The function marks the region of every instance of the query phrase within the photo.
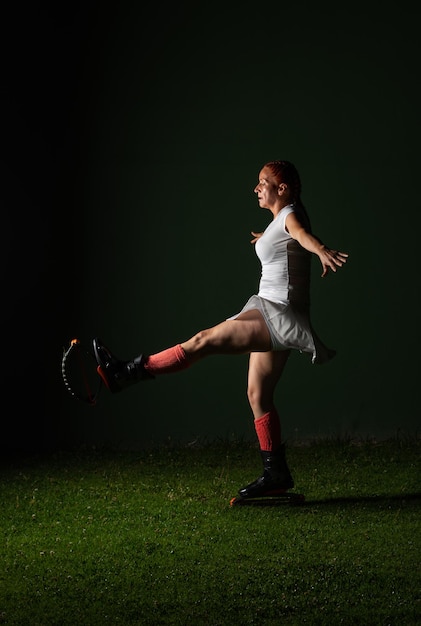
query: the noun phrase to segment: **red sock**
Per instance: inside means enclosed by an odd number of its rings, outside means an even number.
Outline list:
[[[148,357],[145,362],[144,366],[147,371],[154,375],[160,375],[158,374],[177,372],[187,368],[190,364],[183,348],[182,348],[180,344]]]
[[[271,411],[256,419],[254,423],[259,442],[260,448],[261,450],[270,452],[275,450],[281,445],[281,435],[280,420],[276,409],[272,409]]]

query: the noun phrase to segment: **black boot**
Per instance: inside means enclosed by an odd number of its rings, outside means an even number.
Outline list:
[[[96,338],[93,341],[93,348],[96,360],[98,364],[97,370],[102,379],[110,391],[114,393],[122,391],[123,389],[140,381],[155,378],[144,367],[145,356],[141,355],[130,361],[123,361],[116,358],[102,343],[100,339]]]
[[[251,483],[239,490],[239,495],[244,498],[254,498],[279,495],[294,487],[294,482],[285,459],[285,447],[283,443],[276,451],[269,452],[267,451],[261,451],[264,470],[263,475]]]

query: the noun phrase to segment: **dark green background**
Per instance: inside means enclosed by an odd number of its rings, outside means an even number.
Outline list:
[[[257,289],[260,268],[250,241],[250,230],[263,229],[271,216],[258,208],[253,190],[260,167],[268,160],[279,158],[293,160],[302,175],[303,197],[312,219],[314,231],[329,245],[351,254],[346,268],[322,281],[319,261],[314,258],[312,323],[328,345],[338,350],[337,358],[324,367],[312,366],[304,355],[293,353],[276,395],[286,439],[329,435],[386,437],[419,429],[419,144],[419,9],[404,3],[277,2],[184,3],[142,8],[135,2],[116,3],[112,8],[92,1],[66,8],[34,3],[22,10],[8,8],[2,21],[5,70],[2,98],[4,131],[2,144],[3,206],[3,447],[9,450],[55,448],[84,444],[138,447],[154,442],[255,436],[246,396],[247,357],[214,357],[178,375],[165,377],[115,396],[104,391],[95,409],[71,399],[61,381],[60,364],[63,347],[75,336],[86,342],[99,335],[122,358],[162,350],[235,313]]]

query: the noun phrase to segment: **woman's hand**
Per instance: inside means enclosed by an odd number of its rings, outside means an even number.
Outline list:
[[[263,232],[256,233],[256,232],[251,231],[251,235],[252,234],[254,238],[250,241],[251,244],[255,244],[258,239],[263,235]]]
[[[319,258],[323,268],[323,272],[321,276],[323,277],[327,275],[329,270],[336,272],[337,267],[341,267],[347,262],[348,254],[338,251],[332,250],[324,246],[318,253]]]

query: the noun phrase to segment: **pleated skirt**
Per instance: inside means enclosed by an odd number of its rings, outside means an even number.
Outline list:
[[[254,294],[239,312],[227,319],[235,320],[241,313],[256,309],[260,311],[267,325],[271,338],[273,351],[293,349],[310,355],[313,364],[323,364],[335,357],[336,351],[327,347],[320,339],[311,324],[309,311],[306,307],[302,309],[290,304],[275,303]]]

